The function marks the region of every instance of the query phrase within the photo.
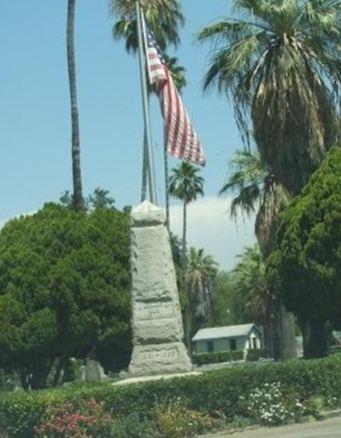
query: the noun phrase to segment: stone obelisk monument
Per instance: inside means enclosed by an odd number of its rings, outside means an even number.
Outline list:
[[[167,374],[185,373],[191,371],[192,366],[183,341],[183,328],[174,266],[171,252],[169,234],[165,224],[165,216],[163,210],[144,200],[132,213],[131,261],[132,271],[132,314],[133,350],[129,370],[130,376],[149,376]]]

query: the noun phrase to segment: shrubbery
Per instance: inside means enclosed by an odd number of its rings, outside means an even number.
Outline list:
[[[198,365],[217,363],[229,362],[230,361],[242,360],[244,356],[244,352],[242,351],[231,351],[229,352],[206,353],[204,353],[195,355],[193,358],[194,362]]]
[[[278,382],[271,383],[265,383],[263,387],[257,388],[246,397],[244,396],[240,396],[240,403],[245,406],[245,410],[254,421],[263,425],[270,426],[279,425],[291,420],[298,420],[309,410],[300,401],[298,394],[294,394],[293,397],[283,389],[283,385]]]
[[[326,329],[327,322],[337,326],[340,320],[341,294],[341,253],[340,249],[341,233],[341,147],[337,146],[331,149],[321,165],[299,195],[290,204],[281,217],[281,225],[277,235],[277,248],[267,260],[267,280],[273,292],[280,295],[287,310],[292,311],[296,316],[304,337],[304,357],[322,357],[327,354],[328,346],[328,333]]]
[[[103,404],[92,400],[84,400],[81,405],[77,408],[71,403],[66,403],[62,405],[53,407],[45,413],[44,417],[40,423],[34,430],[37,437],[50,437],[50,436],[63,438],[74,437],[79,438],[89,436],[96,436],[100,437],[109,436],[111,428],[112,420],[111,415],[103,409]]]
[[[205,432],[214,426],[215,420],[205,413],[192,409],[188,407],[186,401],[179,397],[178,399],[169,401],[165,404],[158,405],[156,406],[153,414],[153,418],[156,430],[163,436],[168,437],[180,437],[191,436],[195,434]]]
[[[339,345],[333,345],[335,346],[330,346],[329,349],[329,354],[337,354],[341,353],[341,346]]]
[[[247,349],[246,360],[249,361],[256,361],[260,359],[261,358],[267,358],[268,356],[268,354],[266,350],[262,349],[249,349],[248,351]]]
[[[10,391],[14,389],[13,375],[5,371],[0,368],[0,391]]]
[[[308,361],[296,360],[280,364],[269,364],[255,367],[250,364],[206,373],[198,376],[115,387],[107,383],[98,385],[68,386],[61,389],[30,392],[3,393],[0,399],[0,434],[11,437],[32,437],[35,429],[50,420],[49,413],[58,411],[60,407],[70,414],[91,416],[91,411],[84,412],[84,406],[89,402],[99,405],[103,416],[110,415],[111,420],[110,431],[99,435],[123,438],[169,436],[190,436],[221,425],[233,422],[235,418],[248,422],[267,423],[267,417],[277,423],[283,423],[298,416],[311,414],[316,411],[315,400],[319,400],[319,408],[330,406],[331,400],[334,406],[341,405],[341,355],[336,354],[328,358]],[[262,407],[262,412],[258,412],[257,402],[265,397],[264,388],[269,384],[270,403]],[[90,436],[90,431],[85,430],[83,437]],[[280,408],[284,408],[284,415],[280,414]],[[176,435],[176,430],[181,430],[181,435]],[[52,438],[57,434],[50,434]]]
[[[115,209],[97,208],[90,211],[76,212],[72,209],[50,203],[34,214],[10,220],[0,231],[0,368],[9,369],[16,373],[25,389],[36,389],[46,387],[49,381],[59,383],[62,369],[66,371],[71,357],[84,358],[95,349],[97,357],[105,367],[113,365],[113,352],[115,352],[116,366],[126,366],[130,352],[130,304],[129,241],[130,237],[129,214]]]

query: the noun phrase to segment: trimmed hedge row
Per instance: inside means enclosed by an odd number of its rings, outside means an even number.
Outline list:
[[[242,351],[233,351],[229,352],[225,352],[207,353],[195,354],[197,355],[193,356],[193,361],[198,365],[227,362],[239,360],[242,360],[244,356],[244,352]]]
[[[341,353],[341,347],[340,345],[336,345],[334,346],[330,346],[329,349],[329,354],[336,354]]]
[[[336,404],[341,404],[341,355],[334,355],[328,358],[308,361],[296,360],[278,364],[272,364],[255,367],[249,364],[240,367],[224,369],[205,373],[201,375],[169,380],[142,383],[116,387],[108,383],[91,386],[70,386],[54,390],[46,390],[26,393],[22,392],[0,393],[0,435],[19,438],[34,436],[34,428],[44,417],[44,413],[51,407],[69,403],[76,407],[85,400],[95,400],[103,403],[106,410],[116,418],[121,418],[133,415],[142,422],[150,419],[155,407],[179,399],[184,400],[189,408],[208,414],[221,413],[231,420],[236,416],[247,417],[241,398],[247,399],[254,390],[270,383],[279,382],[286,394],[293,394],[303,401],[318,396],[322,400],[333,399]]]

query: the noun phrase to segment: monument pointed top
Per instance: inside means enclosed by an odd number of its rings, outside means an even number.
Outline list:
[[[153,204],[150,201],[146,200],[140,204],[132,211],[131,215],[134,225],[140,226],[141,225],[155,225],[164,224],[165,220],[165,215],[163,210],[159,207]]]

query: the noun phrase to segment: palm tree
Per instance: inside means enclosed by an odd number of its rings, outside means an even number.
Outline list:
[[[337,116],[340,105],[341,62],[340,53],[341,28],[340,11],[340,0],[234,0],[237,11],[236,18],[227,19],[207,26],[200,31],[198,38],[202,41],[209,40],[215,42],[215,50],[212,55],[210,67],[205,78],[205,88],[216,85],[219,91],[225,93],[233,99],[238,126],[247,141],[249,134],[249,120],[253,123],[253,135],[263,160],[282,185],[292,194],[297,194],[307,182],[311,174],[320,164],[326,152],[334,142],[338,134]]]
[[[215,278],[218,272],[218,266],[212,256],[205,254],[203,249],[196,249],[191,247],[189,252],[187,264],[188,268],[187,275],[187,280],[190,297],[190,305],[193,323],[192,331],[196,331],[210,315],[212,286]]]
[[[234,196],[231,203],[230,210],[231,216],[235,218],[239,212],[249,214],[254,213],[264,201],[268,187],[272,182],[271,176],[267,168],[261,160],[259,153],[250,149],[237,150],[230,161],[229,165],[230,171],[229,179],[223,186],[218,195],[224,195],[231,192]]]
[[[230,163],[231,174],[227,182],[222,188],[220,194],[232,193],[234,196],[231,203],[230,210],[231,216],[236,217],[240,213],[249,215],[256,213],[255,232],[264,262],[273,250],[280,219],[280,214],[289,203],[290,195],[261,160],[260,154],[256,151],[246,149],[236,152]],[[266,324],[263,320],[268,348],[276,358],[281,357],[285,358],[295,356],[294,324],[293,315],[287,312],[279,300],[268,303],[273,309],[265,314],[271,319]],[[281,328],[286,326],[286,330]]]
[[[183,225],[182,248],[181,260],[183,283],[187,286],[187,278],[186,274],[187,270],[187,253],[186,249],[187,219],[187,207],[189,203],[195,201],[199,195],[204,196],[203,187],[204,181],[202,177],[198,175],[199,169],[188,163],[182,162],[177,168],[173,168],[169,180],[169,194],[183,202]],[[191,300],[189,296],[184,315],[184,323],[185,339],[188,351],[191,356],[191,311],[190,304]],[[188,289],[187,292],[189,294]]]
[[[278,320],[278,305],[276,297],[272,296],[266,280],[265,271],[265,266],[261,252],[258,244],[245,249],[238,257],[239,261],[232,272],[232,281],[237,300],[236,305],[242,308],[242,313],[245,319],[243,322],[249,322],[254,321],[258,324],[263,326],[264,330],[265,345],[272,357],[278,355],[278,352],[273,350],[279,346],[278,337],[279,331],[277,330]]]
[[[180,40],[179,35],[179,27],[184,24],[184,17],[181,10],[181,6],[179,0],[141,0],[140,3],[149,27],[153,34],[161,49],[164,50],[170,45],[177,46]],[[111,11],[118,19],[113,28],[113,35],[115,39],[125,39],[126,51],[135,53],[138,48],[138,42],[135,4],[136,0],[111,0],[110,5]]]
[[[239,18],[225,20],[206,27],[198,34],[201,40],[215,40],[216,46],[205,80],[205,89],[213,85],[233,99],[238,126],[248,142],[250,126],[252,121],[252,132],[262,159],[275,177],[276,185],[271,187],[277,188],[284,197],[297,194],[305,184],[337,137],[339,130],[339,122],[341,66],[339,44],[341,33],[340,0],[319,1],[315,0],[235,0]],[[264,205],[259,214],[257,224],[258,234],[275,236],[277,229],[276,221],[267,222],[280,197],[275,190],[266,197],[269,201],[268,208]],[[273,238],[266,247],[262,246],[263,256],[267,256],[273,248]],[[287,315],[281,305],[281,313]]]
[[[73,207],[77,210],[82,210],[84,207],[84,202],[82,188],[81,168],[80,161],[80,147],[79,124],[79,116],[77,98],[76,73],[74,38],[75,14],[76,0],[68,0],[67,29],[67,53],[68,69],[70,93],[71,105],[72,137],[72,162],[73,184],[73,195],[72,199],[73,203]]]
[[[219,192],[220,196],[229,193],[233,193],[233,198],[230,207],[230,213],[232,217],[236,218],[239,213],[249,215],[256,212],[256,218],[255,231],[262,253],[264,260],[268,257],[273,248],[275,236],[281,211],[287,206],[290,198],[289,194],[277,180],[270,170],[262,161],[259,153],[251,149],[245,149],[241,150],[237,150],[230,162],[230,175],[228,180]]]
[[[261,322],[266,315],[270,298],[270,293],[267,287],[265,276],[265,267],[259,246],[257,244],[253,246],[245,248],[242,254],[237,255],[239,260],[232,272],[234,285],[236,293],[243,296],[245,301],[245,309],[249,315],[248,317],[259,321],[256,322]]]
[[[173,168],[169,180],[169,192],[171,196],[180,200],[183,202],[183,225],[182,248],[182,264],[185,272],[186,270],[186,244],[187,222],[187,208],[188,204],[196,200],[200,194],[200,197],[204,195],[203,187],[204,183],[204,179],[198,175],[199,169],[186,162],[182,162],[177,168]]]

